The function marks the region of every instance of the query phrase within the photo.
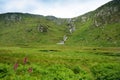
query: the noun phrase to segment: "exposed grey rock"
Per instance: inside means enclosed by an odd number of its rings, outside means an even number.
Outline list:
[[[120,10],[116,7],[114,7],[114,12],[116,12]]]
[[[39,25],[38,27],[38,31],[41,32],[47,32],[48,30],[47,26]]]
[[[97,21],[95,19],[95,23],[94,23],[97,28],[99,25]]]
[[[67,22],[70,23],[71,23],[71,18],[67,19]]]
[[[103,6],[101,8],[97,9],[95,15],[94,14],[95,19],[94,17],[95,21],[94,19],[94,25],[97,27],[102,25],[107,24],[114,22],[120,22],[118,17],[119,15],[120,6],[119,8],[116,4],[115,6],[116,2],[113,3],[115,4],[111,3],[107,4],[109,5]],[[114,15],[114,17],[111,16]],[[109,6],[112,5],[114,6]],[[115,16],[115,14],[116,14],[116,15]],[[115,17],[116,17],[116,18],[115,19]]]
[[[76,20],[69,19],[68,24],[68,28],[70,33],[73,33],[75,31],[75,27],[74,22]]]
[[[75,27],[74,23],[75,19],[72,20],[71,18],[67,20],[68,24],[67,24],[69,32],[72,33],[75,31]],[[58,43],[56,44],[65,44],[65,42],[68,38],[68,36],[64,35],[62,40]]]
[[[5,18],[6,21],[21,21],[22,17],[16,14],[11,14],[13,15],[7,15]]]
[[[85,16],[81,17],[82,21],[82,22],[86,22],[87,18],[88,17]]]

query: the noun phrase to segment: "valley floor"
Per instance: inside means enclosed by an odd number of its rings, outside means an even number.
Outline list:
[[[72,46],[70,47],[62,45],[56,46],[50,46],[30,47],[0,47],[0,80],[120,80],[120,47],[106,47],[102,48],[98,47],[81,47],[75,46],[77,47]]]

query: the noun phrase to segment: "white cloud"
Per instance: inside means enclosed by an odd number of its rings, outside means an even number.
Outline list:
[[[5,4],[1,6],[0,5],[0,10],[3,10],[1,11],[0,12],[22,12],[35,14],[46,15],[44,16],[48,15],[52,15],[58,17],[63,17],[65,18],[78,16],[92,10],[96,10],[95,9],[109,1],[111,0],[50,0],[52,1],[48,0],[6,0]]]

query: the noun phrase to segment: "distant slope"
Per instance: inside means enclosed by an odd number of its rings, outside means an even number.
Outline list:
[[[71,19],[63,19],[57,18],[53,16],[46,16],[21,13],[10,13],[0,14],[0,46],[4,46],[2,45],[9,46],[18,46],[41,45],[52,45],[57,43],[62,44],[64,43],[69,46],[73,45],[74,46],[97,46],[102,47],[106,46],[111,47],[120,47],[120,0],[113,0],[104,5],[100,7],[94,11],[87,13],[81,16],[76,17]]]
[[[65,26],[66,28],[65,24],[66,20],[64,19],[60,19],[50,16],[44,17],[44,16],[28,14],[18,13],[7,13],[5,14],[0,14],[0,45],[26,45],[30,44],[32,45],[49,44],[56,44],[66,32],[65,31]]]
[[[72,45],[87,46],[110,46],[108,47],[113,46],[120,46],[120,0],[114,0],[110,2],[109,2],[106,4],[97,9],[96,10],[83,15],[75,18],[76,19],[75,23],[76,27],[76,30],[71,36],[68,40],[67,43],[68,45]]]

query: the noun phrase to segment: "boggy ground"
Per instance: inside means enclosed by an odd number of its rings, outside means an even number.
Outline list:
[[[29,47],[0,47],[0,80],[120,80],[120,48],[118,47],[101,47],[103,48],[97,47],[84,47],[74,46],[54,45],[53,46],[49,46]]]

